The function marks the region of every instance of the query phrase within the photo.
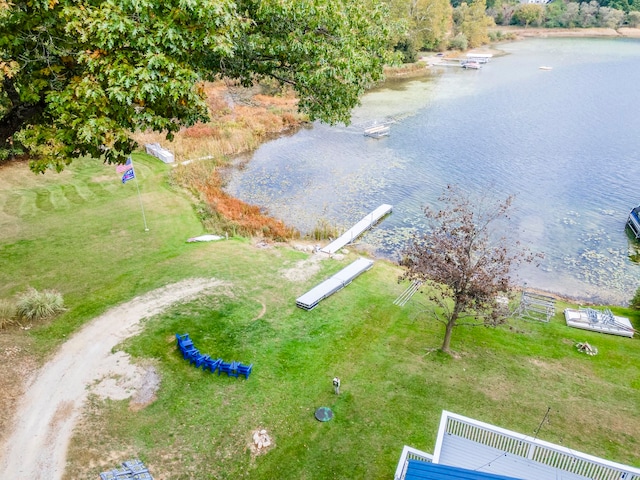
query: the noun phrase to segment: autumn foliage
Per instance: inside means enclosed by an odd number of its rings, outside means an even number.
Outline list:
[[[244,235],[265,237],[280,241],[300,236],[296,230],[288,227],[281,221],[264,214],[258,206],[248,204],[225,193],[222,189],[222,184],[218,171],[214,170],[208,178],[199,184],[199,189],[212,213],[237,233]]]
[[[172,173],[173,183],[191,192],[199,203],[198,213],[206,229],[213,232],[263,237],[279,241],[299,237],[299,232],[266,214],[260,207],[248,204],[227,194],[224,190],[224,183],[218,168],[228,165],[230,156],[253,150],[268,137],[293,129],[304,121],[304,117],[297,112],[295,96],[290,92],[275,92],[271,95],[264,93],[268,88],[261,84],[248,89],[226,82],[220,81],[203,85],[203,90],[206,95],[211,119],[209,123],[199,123],[191,127],[182,129],[169,146],[178,162],[193,161],[177,166]],[[135,136],[139,143],[166,143],[160,134],[145,133]]]
[[[167,147],[173,152],[177,162],[206,157],[221,157],[235,155],[255,149],[267,138],[294,129],[306,121],[306,117],[297,111],[297,100],[292,91],[270,91],[266,85],[256,85],[251,88],[243,88],[226,80],[202,84],[202,91],[206,95],[210,118],[209,123],[198,123],[188,128],[184,128],[177,132],[172,142]],[[141,145],[153,143],[167,144],[164,133],[140,132],[133,137]]]

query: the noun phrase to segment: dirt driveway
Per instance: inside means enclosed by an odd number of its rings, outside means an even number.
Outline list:
[[[62,478],[66,463],[66,455],[70,439],[91,386],[101,386],[96,383],[115,372],[121,375],[123,366],[130,368],[127,356],[122,353],[112,353],[112,349],[125,339],[134,335],[140,331],[140,320],[157,314],[174,303],[192,298],[206,290],[221,286],[223,282],[213,279],[190,279],[158,289],[112,309],[89,323],[67,341],[60,349],[28,382],[9,433],[0,452],[0,478],[19,480],[57,480]]]

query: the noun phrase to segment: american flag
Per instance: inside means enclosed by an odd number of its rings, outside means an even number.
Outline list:
[[[121,164],[116,166],[116,172],[118,173],[122,173],[126,171],[131,168],[132,168],[132,164],[131,157],[129,157],[126,162],[125,164]]]
[[[135,178],[134,170],[131,166],[129,169],[125,171],[122,177],[122,182],[123,184],[132,179]]]

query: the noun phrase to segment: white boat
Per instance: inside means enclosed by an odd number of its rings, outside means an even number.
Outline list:
[[[461,63],[461,66],[466,69],[479,69],[483,66],[479,63],[474,61],[466,61]]]
[[[614,316],[610,310],[597,310],[589,308],[577,309],[566,308],[564,312],[566,323],[570,327],[621,336],[632,338],[634,334],[634,329],[628,318],[624,317]]]
[[[539,69],[544,70],[552,70],[552,67],[548,66],[540,66]]]
[[[640,205],[631,210],[627,221],[627,225],[629,226],[633,233],[636,239],[640,240]]]

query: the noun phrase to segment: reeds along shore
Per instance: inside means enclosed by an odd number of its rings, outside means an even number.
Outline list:
[[[248,204],[227,194],[223,189],[224,181],[220,173],[220,167],[228,166],[230,157],[254,150],[265,140],[281,133],[294,130],[306,122],[306,118],[297,111],[297,100],[292,92],[273,88],[268,85],[259,85],[249,89],[226,82],[220,81],[204,86],[212,120],[206,124],[199,124],[180,130],[169,145],[161,133],[143,133],[135,136],[139,144],[158,143],[172,150],[178,164],[171,174],[172,183],[194,194],[197,198],[199,215],[207,231],[269,238],[280,241],[299,237],[299,232],[264,213],[260,207]]]

